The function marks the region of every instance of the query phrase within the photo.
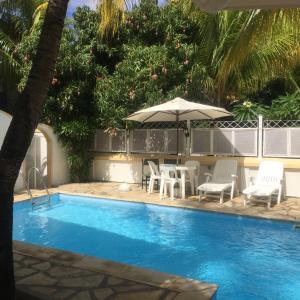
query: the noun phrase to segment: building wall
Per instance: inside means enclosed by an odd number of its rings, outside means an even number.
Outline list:
[[[151,155],[147,156],[143,155],[130,155],[120,154],[116,155],[106,154],[99,154],[94,157],[91,174],[92,178],[90,179],[97,181],[108,181],[134,183],[140,183],[142,175],[142,157],[153,158],[159,158],[162,164],[164,158],[174,158],[174,156]],[[241,192],[250,182],[250,178],[256,175],[261,159],[250,157],[223,157],[201,156],[182,157],[182,161],[189,160],[196,160],[200,162],[201,168],[201,172],[200,183],[205,182],[204,172],[212,172],[215,161],[222,158],[231,159],[237,159],[239,163],[238,180],[238,187]],[[265,160],[279,160],[283,162],[285,167],[285,176],[284,183],[285,187],[284,191],[287,196],[294,197],[300,197],[300,190],[299,186],[300,180],[300,159],[268,159]]]
[[[45,139],[41,139],[40,148],[41,146],[40,152],[41,156],[40,159],[44,161],[47,159],[47,169],[48,185],[49,187],[64,184],[70,182],[69,172],[68,170],[66,158],[65,151],[54,132],[52,128],[47,125],[43,124],[39,124],[36,132],[37,136],[44,135]],[[10,115],[0,110],[0,148],[1,148],[6,133],[12,118]],[[15,191],[18,191],[24,189],[24,184],[22,178],[19,176],[15,186]],[[27,171],[26,164],[25,160],[21,168],[22,172],[26,175]]]

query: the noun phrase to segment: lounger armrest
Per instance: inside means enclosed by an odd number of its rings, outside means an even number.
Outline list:
[[[209,182],[213,175],[210,173],[204,173],[204,176],[206,176],[206,182]]]

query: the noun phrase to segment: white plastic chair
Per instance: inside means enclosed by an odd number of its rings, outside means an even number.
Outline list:
[[[282,185],[284,170],[283,163],[276,161],[261,161],[255,183],[252,176],[250,179],[250,186],[243,190],[244,198],[244,205],[247,205],[248,202],[254,201],[263,202],[267,202],[269,208],[271,207],[271,203],[273,195],[277,196],[277,204],[281,204],[280,203],[282,196]]]
[[[192,160],[190,160],[185,162],[185,166],[190,167],[196,167],[196,170],[194,171],[188,171],[187,173],[186,182],[190,183],[191,187],[191,191],[193,195],[196,191],[196,189],[199,185],[200,169],[200,164],[198,161]]]
[[[213,174],[207,173],[203,174],[207,176],[207,182],[203,184],[198,187],[199,195],[199,201],[201,201],[203,196],[207,196],[216,197],[217,194],[221,197],[217,196],[220,200],[220,204],[224,203],[223,202],[224,194],[229,193],[230,195],[230,199],[232,200],[234,195],[235,189],[237,192],[237,187],[236,183],[237,179],[237,160],[218,160],[215,165],[214,169]]]
[[[169,186],[170,194],[170,199],[174,201],[174,195],[175,185],[178,184],[179,186],[180,192],[181,194],[181,179],[179,178],[178,177],[175,165],[172,165],[162,164],[160,170],[161,168],[161,176],[160,195],[160,199],[161,199],[167,195],[167,190]]]
[[[150,177],[149,183],[149,187],[148,192],[149,194],[153,192],[155,180],[161,181],[161,176],[159,172],[158,168],[154,162],[152,161],[148,161],[149,166],[151,174]]]

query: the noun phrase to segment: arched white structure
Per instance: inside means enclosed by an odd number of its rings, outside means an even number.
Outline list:
[[[70,181],[69,173],[67,165],[66,156],[65,151],[51,127],[45,124],[39,123],[36,134],[39,135],[43,134],[47,142],[41,147],[44,147],[42,160],[46,157],[47,163],[47,176],[48,186],[50,187],[67,183]],[[3,141],[6,133],[11,121],[12,116],[5,112],[0,110],[0,148],[2,147]],[[19,177],[16,183],[15,189],[16,191],[24,188],[23,180]],[[22,168],[25,172],[25,164],[23,164]]]

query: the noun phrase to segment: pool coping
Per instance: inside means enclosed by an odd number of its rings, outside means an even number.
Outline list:
[[[213,298],[216,293],[218,285],[182,277],[170,274],[142,268],[131,265],[108,260],[101,259],[91,256],[87,256],[57,249],[44,247],[19,241],[14,241],[14,254],[42,260],[49,262],[58,263],[63,266],[76,268],[82,270],[86,270],[113,276],[138,283],[176,292],[178,294],[173,300],[208,300]],[[28,289],[22,285],[20,286],[17,281],[16,288],[25,293],[37,298],[47,300],[54,299]]]
[[[170,205],[169,203],[153,202],[150,200],[138,200],[127,198],[120,198],[114,197],[107,195],[99,195],[84,193],[65,191],[61,189],[53,191],[49,191],[50,195],[62,194],[85,197],[108,200],[119,201],[141,204],[147,204],[159,206],[168,207],[178,208],[191,210],[198,211],[229,215],[233,216],[246,217],[262,220],[267,220],[272,221],[293,223],[296,224],[300,224],[300,220],[296,219],[280,217],[272,217],[268,216],[260,215],[249,214],[241,212],[233,212],[208,208],[199,208],[191,206],[185,203],[175,203],[175,202]],[[26,201],[30,201],[30,198],[24,198],[26,199],[21,199],[14,202],[17,203]],[[46,194],[42,194],[32,197],[36,198],[48,195]]]

